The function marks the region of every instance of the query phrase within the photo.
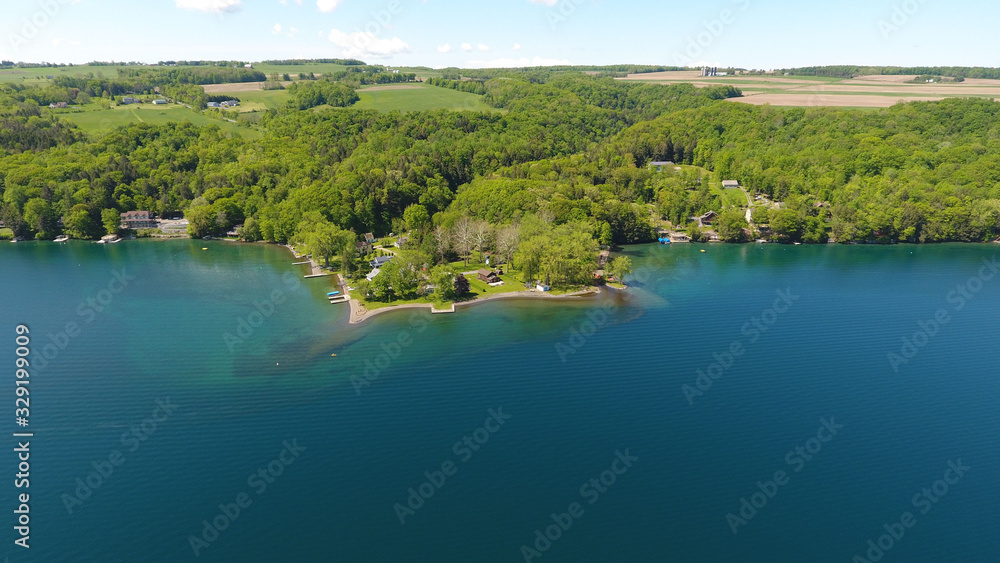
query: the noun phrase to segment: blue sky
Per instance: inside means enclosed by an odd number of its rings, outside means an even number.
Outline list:
[[[545,64],[613,64],[712,65],[767,69],[793,66],[845,64],[1000,66],[1000,45],[993,30],[1000,17],[999,3],[928,0],[842,0],[838,2],[795,2],[788,0],[710,0],[705,2],[633,0],[22,0],[4,2],[0,31],[0,58],[14,61],[83,63],[92,60],[234,59],[251,61],[280,58],[354,57],[381,64],[470,67]]]

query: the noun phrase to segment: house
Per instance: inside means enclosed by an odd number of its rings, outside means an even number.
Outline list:
[[[240,224],[233,227],[228,231],[227,230],[226,236],[232,238],[236,238],[240,237],[242,229],[243,229],[244,225]]]
[[[218,108],[220,107],[220,103],[218,102],[207,102],[207,107],[214,108]]]
[[[722,185],[723,189],[736,189],[740,188],[739,182],[735,180],[723,180]]]
[[[235,107],[239,106],[239,101],[235,100],[230,100],[220,103],[221,107]]]
[[[367,242],[363,241],[356,242],[356,248],[359,254],[363,256],[371,253],[373,249],[371,244]]]
[[[376,240],[373,234],[374,233],[365,233],[363,237],[364,241],[370,244],[374,244]]]
[[[158,228],[157,222],[153,217],[152,212],[140,210],[138,211],[133,211],[120,214],[121,222],[121,227],[127,229],[141,229]]]
[[[168,102],[164,99],[157,99],[152,102],[155,105],[166,105],[167,103]]]
[[[140,100],[136,98],[128,96],[126,96],[121,98],[121,103],[126,105],[140,103]]]
[[[477,273],[478,279],[488,284],[498,283],[502,283],[502,281],[496,273],[488,269],[480,269]]]
[[[56,102],[51,104],[50,103],[49,108],[53,109],[60,108],[68,108],[68,106],[67,102]]]
[[[392,256],[383,256],[372,259],[369,263],[372,268],[379,269],[386,265],[392,260]]]
[[[379,275],[381,270],[377,268],[375,268],[368,274],[366,276],[367,281],[372,281],[373,279]]]
[[[402,248],[409,240],[409,238],[407,237],[400,237],[394,244],[394,246],[398,248]]]
[[[251,69],[253,68],[253,64],[251,63],[249,63],[244,65],[244,68]]]
[[[708,225],[712,225],[714,221],[718,216],[717,212],[712,211],[708,211],[703,215],[698,218],[699,225],[702,226]]]
[[[675,163],[671,161],[651,161],[648,166],[650,169],[654,169],[658,172],[662,171],[664,167],[674,167]]]

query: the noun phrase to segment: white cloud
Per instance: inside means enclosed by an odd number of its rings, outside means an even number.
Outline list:
[[[279,24],[281,23],[276,23],[272,29],[272,33],[275,34],[281,33],[283,27]]]
[[[484,44],[480,43],[477,46],[478,50],[481,51],[486,52],[490,51],[490,47]]]
[[[523,57],[518,59],[510,58],[501,58],[490,60],[470,60],[466,62],[467,68],[512,68],[542,66],[571,65],[570,61],[566,60],[553,59],[536,56],[532,58]]]
[[[467,43],[462,43],[461,46],[462,50],[467,52],[471,52],[473,49],[472,45],[466,42]]]
[[[390,39],[382,39],[371,33],[360,31],[348,34],[334,28],[329,35],[329,40],[343,49],[342,56],[358,58],[368,57],[375,58],[387,58],[397,54],[410,52],[410,47],[404,41],[397,37]]]
[[[317,6],[320,11],[328,13],[334,11],[344,0],[317,0]]]
[[[295,37],[298,34],[299,30],[295,27],[290,27],[287,32],[286,35],[291,38]]]
[[[212,13],[223,13],[239,11],[242,7],[242,0],[175,0],[176,6],[183,9],[207,12]]]
[[[553,6],[557,4],[559,0],[530,0],[528,1],[534,4],[539,4],[549,6]]]
[[[512,48],[515,51],[519,51],[522,49],[522,45],[519,43],[515,43]]]
[[[444,44],[437,47],[437,52],[442,53],[448,53],[452,51],[452,47],[448,42]]]

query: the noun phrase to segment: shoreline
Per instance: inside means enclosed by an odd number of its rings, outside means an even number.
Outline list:
[[[598,296],[604,290],[600,287],[559,295],[554,295],[532,290],[528,290],[491,295],[466,301],[453,303],[451,309],[434,309],[434,305],[429,303],[392,305],[370,311],[366,309],[356,300],[350,299],[351,312],[348,325],[359,325],[371,318],[387,312],[398,311],[410,309],[429,309],[432,314],[456,313],[461,308],[503,299],[546,300],[579,299]]]

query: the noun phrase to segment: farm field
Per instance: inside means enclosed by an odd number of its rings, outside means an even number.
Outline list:
[[[889,107],[900,102],[923,101],[935,101],[951,97],[978,97],[994,99],[1000,98],[1000,80],[971,79],[960,83],[928,83],[918,84],[906,83],[915,76],[867,76],[850,79],[831,77],[799,76],[741,76],[703,77],[699,71],[676,71],[630,75],[622,80],[669,84],[674,83],[691,83],[698,87],[726,84],[740,88],[744,93],[744,97],[730,100],[734,102],[761,105],[769,104],[777,106],[874,108]]]
[[[182,105],[172,104],[164,106],[143,105],[120,106],[110,109],[86,111],[58,111],[59,116],[74,122],[82,129],[90,133],[99,133],[120,126],[136,123],[162,124],[187,121],[199,126],[208,125],[216,125],[226,132],[248,138],[256,138],[261,134],[257,131],[237,126],[233,123],[209,118]]]
[[[421,84],[406,84],[375,86],[359,90],[360,101],[351,107],[358,109],[374,109],[385,112],[396,110],[401,112],[446,109],[456,111],[498,111],[485,103],[479,95]]]

